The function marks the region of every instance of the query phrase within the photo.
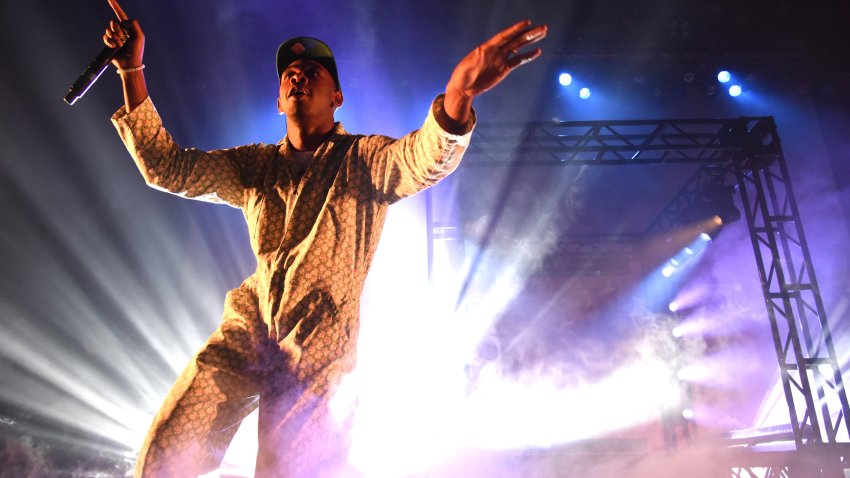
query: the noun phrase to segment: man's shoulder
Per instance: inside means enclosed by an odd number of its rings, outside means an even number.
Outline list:
[[[336,133],[330,138],[330,142],[335,143],[338,145],[346,144],[360,148],[367,147],[372,147],[387,144],[397,140],[396,139],[388,136],[376,134],[351,133],[346,131],[341,133]]]
[[[272,144],[261,142],[246,144],[224,149],[226,150],[242,152],[246,159],[263,156],[277,152],[281,145],[279,144]]]
[[[395,138],[380,134],[375,134],[353,133],[346,130],[341,122],[336,122],[331,136],[331,140],[354,142],[361,142],[365,141],[369,142],[376,141],[380,142],[387,141],[395,141]]]

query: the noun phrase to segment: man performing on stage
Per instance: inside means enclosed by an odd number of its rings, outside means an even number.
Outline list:
[[[191,477],[217,468],[241,420],[259,405],[259,447],[256,477],[337,477],[342,472],[348,455],[348,423],[332,418],[327,406],[342,377],[355,367],[361,292],[389,205],[436,183],[457,167],[475,124],[472,99],[498,84],[512,69],[539,56],[540,50],[516,53],[546,36],[546,25],[534,27],[527,21],[514,24],[474,50],[457,65],[443,93],[435,99],[421,128],[399,139],[349,134],[333,117],[344,100],[332,51],[317,39],[298,37],[285,41],[277,52],[277,71],[280,81],[278,108],[286,117],[286,135],[278,145],[256,144],[209,152],[180,148],[166,131],[147,92],[143,67],[144,34],[137,21],[129,19],[114,0],[109,0],[120,22],[112,21],[103,38],[106,45],[122,48],[113,62],[122,78],[126,105],[113,116],[113,122],[148,184],[181,196],[223,203],[243,209],[258,269],[225,298],[223,320],[177,380],[153,422],[137,461],[137,477]]]

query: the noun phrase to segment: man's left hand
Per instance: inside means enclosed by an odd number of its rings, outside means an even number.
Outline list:
[[[547,25],[531,26],[530,20],[524,20],[502,31],[475,49],[462,59],[453,72],[446,88],[445,111],[451,119],[462,124],[467,122],[473,98],[497,85],[514,69],[540,56],[541,52],[539,48],[523,53],[520,50],[545,38],[548,29]]]

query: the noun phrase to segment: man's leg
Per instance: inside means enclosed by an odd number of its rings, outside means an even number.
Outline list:
[[[345,405],[340,400],[333,400],[343,376],[353,370],[356,355],[357,311],[345,315],[340,312],[329,295],[316,291],[302,299],[294,308],[292,316],[301,318],[280,341],[280,350],[290,352],[292,368],[274,370],[269,368],[262,381],[263,385],[259,414],[259,446],[255,478],[338,478],[340,470],[346,464],[350,442],[349,432],[354,404]],[[332,401],[335,406],[336,415],[331,412]]]
[[[217,468],[242,419],[257,407],[259,394],[256,382],[257,353],[264,336],[264,327],[257,311],[256,297],[245,284],[227,295],[222,323],[179,377],[166,398],[149,431],[140,454],[135,477],[168,478],[194,477]]]
[[[306,390],[294,388],[283,394],[263,393],[260,403],[259,418],[259,446],[255,478],[338,478],[340,472],[347,462],[350,441],[349,432],[351,421],[334,415],[331,410],[332,391],[339,379],[338,375],[314,377],[310,388]]]

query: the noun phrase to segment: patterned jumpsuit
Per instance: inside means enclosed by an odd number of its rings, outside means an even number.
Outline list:
[[[386,137],[348,134],[338,122],[328,139],[318,148],[303,174],[293,157],[286,137],[278,145],[258,144],[207,152],[179,147],[164,128],[150,98],[128,115],[122,107],[111,119],[149,185],[186,197],[228,204],[243,209],[258,269],[227,296],[221,324],[178,378],[154,420],[139,456],[136,476],[164,478],[194,476],[217,468],[241,420],[259,405],[259,447],[255,477],[334,477],[348,456],[347,423],[337,423],[328,412],[328,404],[343,375],[355,368],[361,290],[377,245],[388,205],[434,184],[456,168],[468,144],[475,120],[473,114],[462,136],[446,133],[434,119],[442,113],[442,95],[436,98],[422,127],[398,140]]]

